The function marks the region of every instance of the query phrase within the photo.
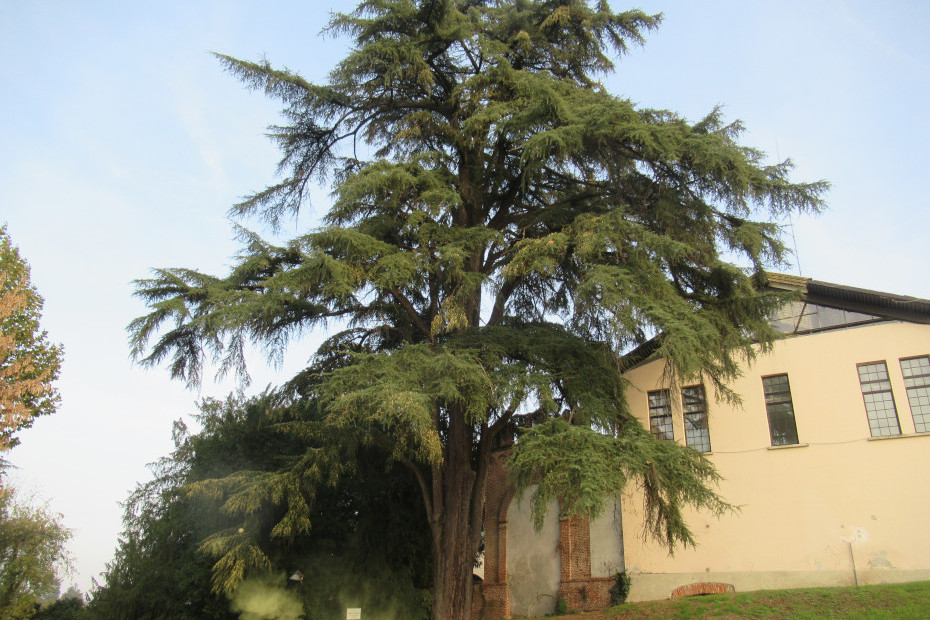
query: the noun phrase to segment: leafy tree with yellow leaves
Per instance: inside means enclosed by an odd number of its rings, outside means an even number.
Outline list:
[[[60,398],[53,384],[58,377],[62,358],[62,347],[49,342],[47,334],[40,326],[43,300],[30,280],[30,267],[14,246],[5,225],[0,230],[0,451],[8,450],[20,442],[14,434],[21,429],[30,427],[37,416],[54,413]]]

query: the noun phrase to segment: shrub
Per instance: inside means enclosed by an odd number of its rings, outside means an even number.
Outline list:
[[[631,580],[628,574],[624,572],[618,572],[615,577],[615,584],[610,590],[610,599],[611,605],[619,605],[625,603],[631,586]]]

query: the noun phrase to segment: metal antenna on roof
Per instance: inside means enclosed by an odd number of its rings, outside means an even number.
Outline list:
[[[789,228],[791,233],[793,249],[799,276],[803,276],[800,260],[799,252],[796,239],[792,215],[790,211],[788,213],[788,220]],[[781,163],[781,160],[778,145],[777,138],[775,139],[776,153],[777,162]]]
[[[788,215],[789,221],[789,226],[791,233],[793,248],[797,267],[799,276],[803,276],[795,233],[793,222],[793,218],[790,211]]]

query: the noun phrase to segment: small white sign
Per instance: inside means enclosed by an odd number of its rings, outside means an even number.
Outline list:
[[[346,615],[346,620],[361,620],[361,608],[347,608]]]

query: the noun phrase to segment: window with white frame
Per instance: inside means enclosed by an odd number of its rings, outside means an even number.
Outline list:
[[[926,356],[901,359],[900,364],[916,432],[930,432],[930,357]]]
[[[857,366],[859,378],[872,437],[900,435],[901,432],[887,367],[884,361],[860,364]]]

